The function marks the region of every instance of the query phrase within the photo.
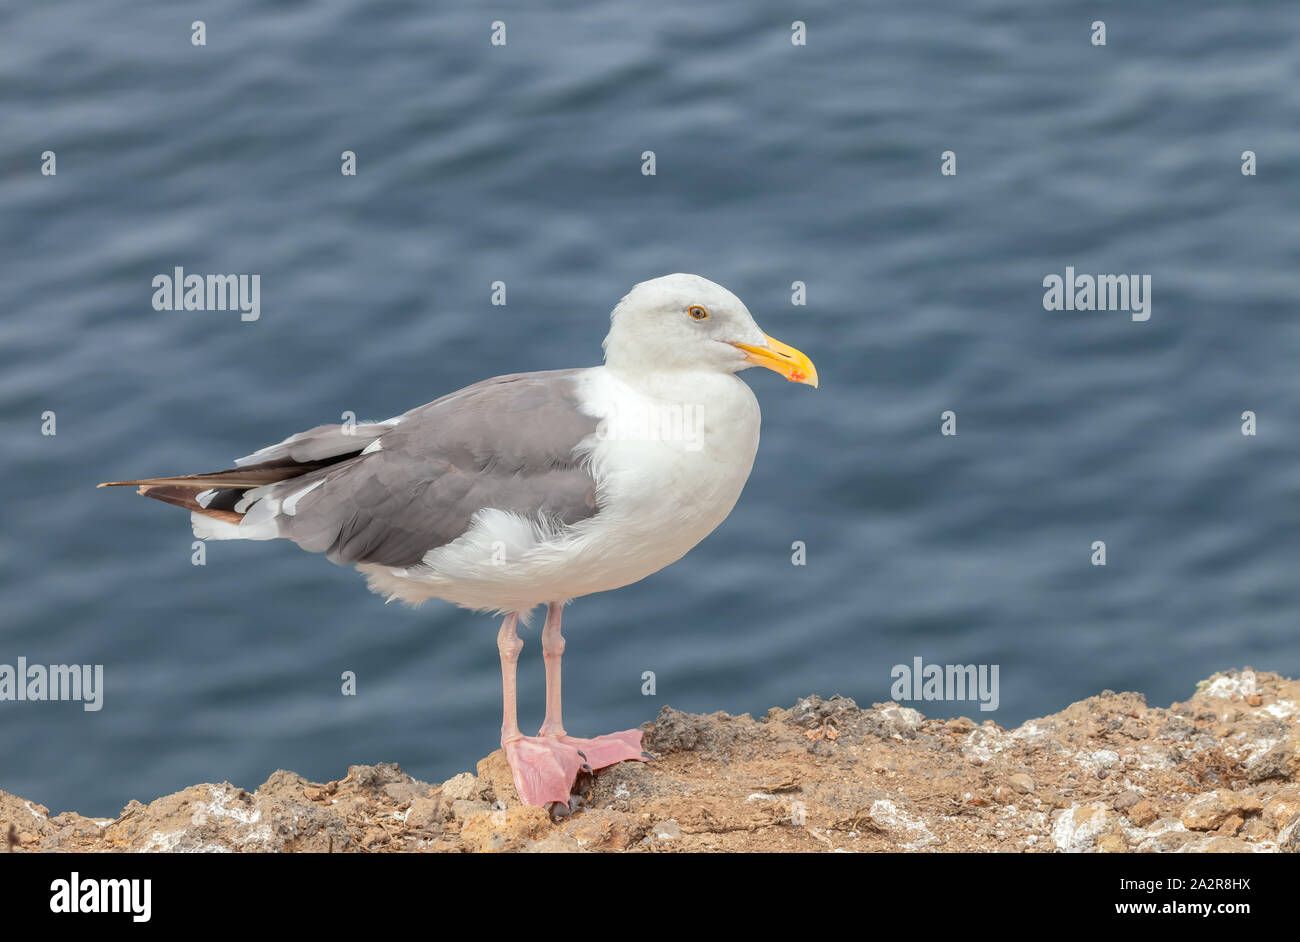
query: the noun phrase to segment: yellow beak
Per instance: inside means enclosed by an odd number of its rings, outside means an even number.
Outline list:
[[[746,352],[748,361],[778,372],[791,381],[810,385],[816,388],[818,384],[818,376],[816,368],[808,357],[800,351],[765,334],[766,348],[742,343],[732,343],[738,348]]]

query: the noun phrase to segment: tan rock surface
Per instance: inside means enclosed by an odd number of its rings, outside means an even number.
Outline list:
[[[1010,730],[965,718],[932,721],[907,706],[883,703],[865,710],[843,697],[809,697],[763,716],[691,715],[665,707],[646,729],[645,748],[658,757],[650,763],[627,763],[579,779],[571,814],[558,818],[520,805],[499,750],[440,786],[416,781],[395,765],[355,766],[339,781],[320,784],[279,770],[253,793],[225,783],[196,785],[146,805],[133,800],[115,820],[92,820],[70,811],[53,816],[40,804],[0,791],[0,846],[14,851],[409,852],[952,851],[1075,852],[1300,852],[1300,682],[1249,670],[1224,672],[1200,684],[1194,697],[1165,709],[1148,707],[1140,694],[1106,692]]]

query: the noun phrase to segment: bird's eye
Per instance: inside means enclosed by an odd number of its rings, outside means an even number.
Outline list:
[[[690,317],[696,320],[702,320],[707,319],[709,315],[707,311],[704,307],[697,305],[693,305],[688,308],[688,313]]]

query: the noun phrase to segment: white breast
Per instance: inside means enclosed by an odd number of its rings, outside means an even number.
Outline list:
[[[751,471],[759,440],[760,415],[757,400],[747,385],[732,374],[673,374],[659,379],[652,389],[633,388],[603,370],[591,373],[584,397],[604,425],[591,449],[592,471],[598,483],[602,511],[593,520],[593,539],[623,564],[596,567],[604,578],[589,591],[598,591],[637,581],[680,558],[719,525],[732,510]]]

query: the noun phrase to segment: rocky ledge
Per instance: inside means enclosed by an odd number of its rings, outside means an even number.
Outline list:
[[[322,784],[279,770],[253,793],[228,784],[200,784],[146,804],[133,800],[114,820],[94,820],[69,811],[52,817],[45,807],[0,791],[0,847],[11,851],[386,852],[785,851],[1300,852],[1300,682],[1246,669],[1213,675],[1185,702],[1151,709],[1140,694],[1105,692],[1012,730],[968,719],[936,720],[893,702],[860,709],[850,698],[812,696],[763,717],[685,714],[666,706],[645,728],[645,748],[658,758],[648,763],[625,763],[579,780],[570,813],[560,817],[520,805],[500,751],[438,786],[415,780],[395,765],[353,766],[344,779]]]

